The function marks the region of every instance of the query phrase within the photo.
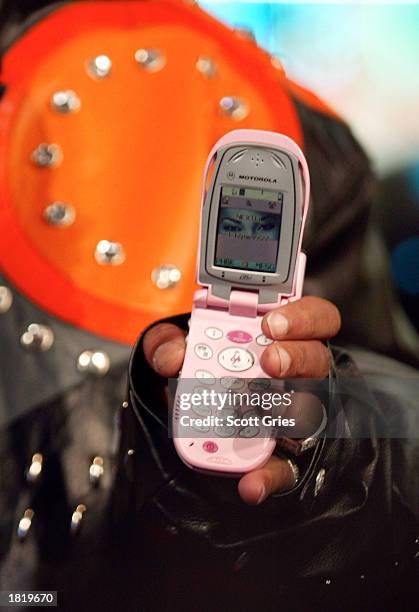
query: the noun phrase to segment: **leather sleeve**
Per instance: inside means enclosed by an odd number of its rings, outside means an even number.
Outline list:
[[[400,307],[393,288],[386,252],[381,237],[371,221],[370,214],[376,198],[376,181],[371,169],[369,160],[345,123],[314,110],[295,99],[295,104],[303,129],[305,153],[310,170],[312,200],[303,243],[307,256],[307,265],[304,292],[331,300],[338,306],[342,316],[342,330],[336,340],[341,345],[355,345],[388,355],[417,367],[419,363],[419,336]]]
[[[118,475],[115,491],[115,515],[126,524],[131,524],[141,516],[151,517],[155,529],[175,530],[181,546],[189,546],[218,563],[231,564],[245,552],[256,560],[268,550],[277,565],[277,570],[300,578],[342,573],[374,566],[374,558],[380,558],[383,571],[412,545],[415,522],[412,512],[393,485],[395,470],[392,460],[392,440],[379,440],[375,435],[377,414],[385,407],[385,397],[371,404],[365,420],[371,436],[360,439],[343,436],[325,439],[316,450],[313,462],[301,482],[289,495],[273,498],[256,508],[246,506],[237,495],[237,481],[202,475],[185,467],[177,457],[165,426],[167,422],[167,408],[163,390],[166,381],[153,372],[145,362],[141,338],[133,354],[130,369],[128,402],[121,414],[121,436]],[[337,397],[329,407],[329,415],[340,411],[345,424],[354,424],[362,413],[358,399]],[[358,380],[362,390],[365,384],[355,364],[345,350],[333,348],[337,376],[352,376]],[[186,327],[187,315],[170,320],[175,324]],[[383,538],[383,533],[397,532],[395,539]],[[286,549],[286,558],[280,555]]]

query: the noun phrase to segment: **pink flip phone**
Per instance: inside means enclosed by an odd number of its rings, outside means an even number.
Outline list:
[[[272,341],[264,336],[261,329],[261,321],[265,313],[301,296],[304,276],[306,257],[301,251],[303,231],[309,204],[309,172],[303,153],[293,140],[281,134],[256,130],[235,130],[222,137],[211,150],[204,171],[201,207],[201,220],[197,267],[198,282],[203,288],[195,292],[184,363],[178,380],[172,418],[173,437],[176,450],[183,462],[191,468],[212,474],[238,476],[262,466],[269,458],[275,447],[275,440],[249,418],[243,421],[251,425],[236,426],[236,407],[223,400],[222,393],[269,390],[271,380],[259,366],[260,354]],[[221,398],[219,406],[200,398]],[[251,415],[255,411],[248,407],[240,415]]]

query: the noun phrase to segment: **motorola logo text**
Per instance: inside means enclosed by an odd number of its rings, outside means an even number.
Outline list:
[[[239,175],[239,179],[245,180],[248,181],[254,181],[272,183],[277,183],[277,179],[276,178],[264,177],[260,177],[249,175]]]

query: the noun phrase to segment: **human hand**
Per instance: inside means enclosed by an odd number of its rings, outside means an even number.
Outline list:
[[[262,330],[265,335],[275,341],[263,351],[260,360],[261,367],[271,378],[323,378],[328,375],[330,364],[330,354],[323,341],[336,335],[342,323],[338,309],[330,302],[320,298],[307,296],[278,308],[265,315],[262,322]],[[186,345],[185,341],[186,333],[172,324],[164,323],[154,327],[145,334],[143,346],[146,359],[156,372],[165,377],[176,377],[182,366]],[[238,490],[242,499],[248,504],[258,504],[264,501],[269,495],[289,489],[294,485],[295,474],[286,458],[273,455],[263,467],[244,475],[239,481]]]

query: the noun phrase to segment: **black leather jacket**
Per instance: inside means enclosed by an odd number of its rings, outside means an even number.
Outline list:
[[[195,609],[197,600],[204,609],[213,610],[219,602],[249,610],[260,604],[265,609],[305,610],[344,609],[407,609],[418,586],[414,576],[418,550],[418,476],[414,458],[419,446],[411,440],[379,439],[385,432],[379,420],[391,414],[417,428],[415,393],[419,385],[418,373],[391,360],[383,360],[369,353],[354,352],[352,356],[342,349],[333,348],[334,374],[337,386],[343,381],[358,388],[356,392],[329,397],[328,414],[340,412],[340,433],[362,431],[361,437],[349,434],[323,440],[303,461],[300,480],[293,490],[273,497],[260,507],[249,508],[238,498],[235,480],[215,478],[192,472],[179,461],[166,431],[167,417],[161,379],[150,370],[143,357],[140,342],[133,354],[130,368],[129,405],[120,412],[123,424],[119,460],[119,483],[130,483],[131,494],[122,500],[117,494],[118,515],[123,517],[126,508],[129,526],[146,514],[156,538],[165,532],[171,535],[157,548],[152,538],[148,554],[159,569],[159,590],[155,577],[148,582],[150,601],[155,601],[157,589],[162,598],[156,609]],[[402,377],[417,377],[410,397]],[[386,376],[391,378],[390,390],[384,390],[381,383]],[[365,377],[361,376],[356,361],[360,363]]]
[[[417,427],[416,402],[407,392],[403,380],[419,380],[417,373],[406,365],[365,352],[349,353],[333,348],[337,380],[354,379],[369,396],[368,411],[362,418],[371,436],[325,439],[308,457],[299,486],[288,493],[274,497],[257,507],[247,507],[238,497],[235,480],[215,478],[192,472],[180,462],[168,437],[165,383],[145,363],[140,341],[132,356],[127,401],[121,405],[118,415],[119,441],[110,439],[115,393],[123,393],[124,370],[116,367],[107,378],[90,380],[18,420],[2,432],[2,558],[0,579],[3,589],[50,589],[59,591],[60,610],[115,610],[123,601],[123,610],[172,611],[228,609],[252,610],[259,605],[265,610],[414,610],[418,589],[417,578],[419,551],[417,439],[380,439],[376,435],[380,417],[390,410]],[[358,399],[340,396],[336,403],[351,430],[360,418]],[[25,482],[29,448],[44,454],[43,471],[36,483]],[[100,454],[104,460],[104,474],[96,488],[89,483],[88,468],[93,456]],[[16,536],[16,526],[28,506],[35,511],[32,527],[22,541]],[[69,527],[77,503],[87,508],[77,529]],[[366,383],[376,374],[391,378],[391,385]],[[172,321],[184,327],[186,317]],[[356,362],[367,377],[361,377]]]

